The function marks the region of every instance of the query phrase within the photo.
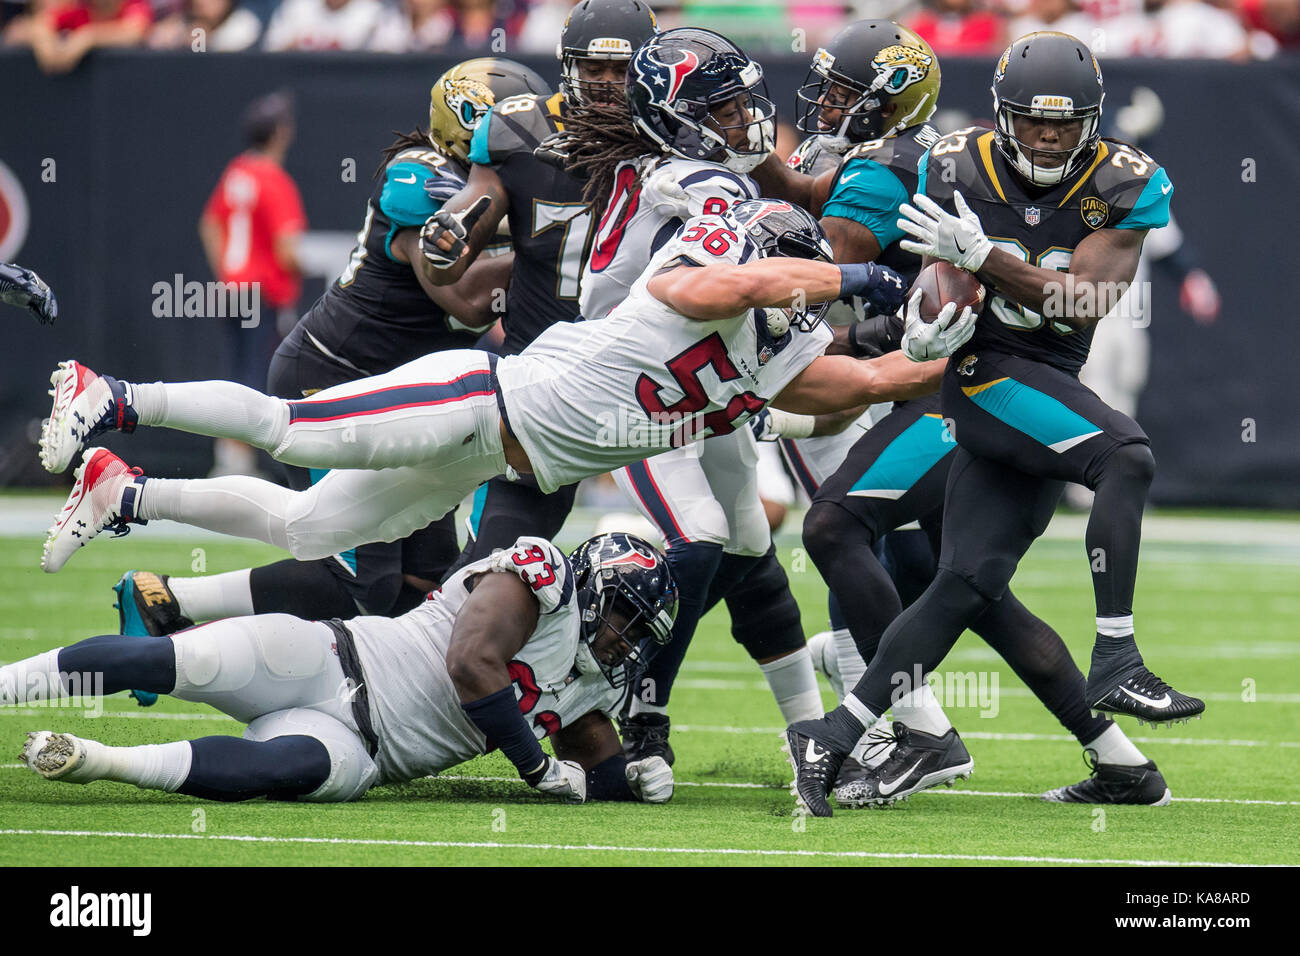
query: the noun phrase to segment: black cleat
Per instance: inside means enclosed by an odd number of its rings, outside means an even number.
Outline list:
[[[1204,701],[1178,692],[1147,669],[1134,642],[1104,655],[1099,652],[1100,644],[1094,647],[1092,663],[1085,690],[1085,699],[1094,711],[1110,714],[1132,716],[1152,726],[1184,722],[1203,713],[1205,706]]]
[[[835,749],[829,744],[823,743],[815,738],[823,728],[822,720],[807,720],[790,725],[786,731],[786,752],[795,775],[793,787],[798,805],[806,812],[818,817],[831,817],[833,813],[827,798],[835,784],[841,768],[849,754]]]
[[[628,762],[643,760],[653,756],[661,757],[670,767],[674,762],[675,755],[668,741],[671,720],[665,715],[647,713],[633,716],[619,717],[619,727],[622,739],[622,751]]]
[[[1049,802],[1097,804],[1125,804],[1155,806],[1167,806],[1171,801],[1171,794],[1165,780],[1152,761],[1139,766],[1126,766],[1097,763],[1095,751],[1087,750],[1084,758],[1090,769],[1091,777],[1076,784],[1053,789],[1043,794],[1042,799]]]
[[[846,793],[842,805],[851,807],[884,806],[906,799],[913,794],[938,785],[950,786],[954,780],[968,778],[973,771],[973,761],[956,731],[951,728],[941,737],[911,729],[896,720],[893,725],[895,746],[887,760],[869,772],[852,793]]]

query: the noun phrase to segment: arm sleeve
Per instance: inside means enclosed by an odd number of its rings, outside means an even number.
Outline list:
[[[855,158],[845,163],[822,210],[823,216],[832,216],[851,220],[868,228],[876,238],[882,249],[901,239],[904,234],[897,226],[899,206],[909,199],[905,188],[896,175],[885,166],[865,158]]]
[[[492,165],[489,147],[489,131],[494,114],[492,108],[482,117],[471,138],[471,143],[468,158],[471,163],[479,165]]]
[[[1120,229],[1156,229],[1168,224],[1173,185],[1164,169],[1160,167],[1151,175],[1130,212],[1114,227]]]

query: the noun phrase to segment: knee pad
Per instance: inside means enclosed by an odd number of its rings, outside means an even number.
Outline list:
[[[731,615],[733,637],[755,660],[773,657],[792,652],[805,645],[799,609],[790,590],[787,576],[772,551],[762,558],[742,581],[726,598]]]
[[[233,618],[181,631],[170,636],[175,648],[176,672],[176,691],[178,695],[188,691],[213,692],[229,692],[245,687],[252,681],[256,670],[257,656],[250,629],[245,626],[242,618]]]
[[[378,779],[378,769],[359,734],[329,715],[306,708],[294,708],[258,717],[247,726],[243,738],[256,741],[267,741],[278,737],[303,736],[314,738],[324,745],[329,755],[330,765],[329,775],[323,784],[309,794],[298,796],[299,800],[309,802],[346,802],[360,798]]]

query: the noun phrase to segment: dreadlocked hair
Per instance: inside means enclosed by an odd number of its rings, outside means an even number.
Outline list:
[[[387,167],[398,154],[407,149],[414,148],[419,148],[427,150],[436,148],[432,143],[429,132],[422,127],[418,127],[404,134],[394,129],[393,133],[397,138],[392,144],[384,149],[382,153],[382,160],[372,178],[379,178]],[[442,150],[436,150],[441,154]]]
[[[564,145],[569,158],[566,167],[577,178],[586,180],[583,196],[584,201],[590,204],[597,220],[603,215],[614,183],[615,170],[622,161],[641,157],[652,151],[633,124],[626,102],[614,104],[589,103],[578,105],[566,111]]]

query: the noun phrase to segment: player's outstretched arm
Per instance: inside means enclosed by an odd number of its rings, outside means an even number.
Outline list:
[[[533,634],[540,612],[539,603],[522,579],[510,573],[486,573],[474,579],[474,589],[456,617],[445,662],[463,708],[471,722],[511,760],[523,780],[536,789],[571,802],[582,802],[586,796],[585,771],[576,764],[547,757],[518,707],[507,666]]]
[[[916,363],[899,351],[875,359],[861,360],[843,356],[818,356],[770,402],[774,407],[799,414],[820,415],[836,412],[855,406],[887,401],[903,401],[936,392],[947,360]]]
[[[389,244],[395,259],[411,263],[415,275],[426,295],[443,310],[463,324],[475,329],[487,329],[500,315],[499,307],[504,304],[504,291],[508,286],[514,262],[514,252],[479,259],[469,266],[460,280],[449,285],[439,285],[432,282],[420,264],[419,229],[401,229]]]
[[[459,280],[492,238],[508,209],[508,198],[505,188],[496,172],[487,166],[475,164],[471,168],[466,186],[444,204],[426,224],[423,231],[423,256],[418,260],[424,277],[434,285],[447,285]],[[490,201],[485,210],[474,208],[484,196]]]
[[[683,316],[703,321],[710,321],[731,318],[753,308],[788,308],[829,301],[851,295],[860,295],[881,311],[895,311],[902,302],[904,287],[901,277],[891,269],[873,264],[841,266],[814,260],[785,257],[771,257],[739,265],[722,263],[698,266],[675,266],[661,272],[648,282],[647,291]]]
[[[781,199],[803,207],[815,216],[820,214],[821,208],[828,196],[835,177],[835,170],[831,169],[816,177],[794,170],[773,153],[749,175],[758,183],[762,196]]]

